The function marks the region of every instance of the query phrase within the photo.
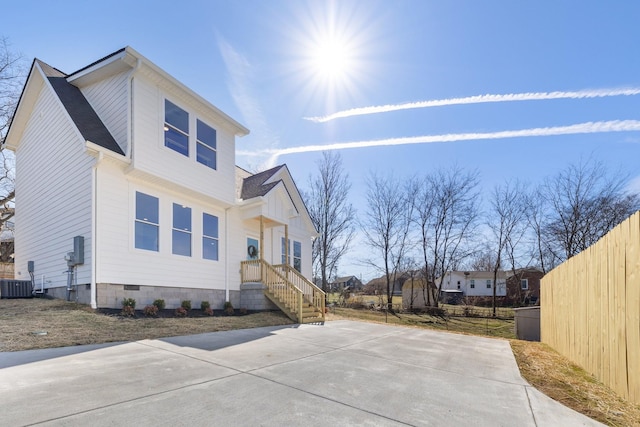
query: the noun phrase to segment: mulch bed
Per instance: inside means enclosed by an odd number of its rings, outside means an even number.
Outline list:
[[[186,316],[182,316],[176,315],[176,309],[169,309],[159,310],[156,316],[148,316],[144,314],[142,310],[135,310],[135,314],[132,316],[127,316],[122,314],[122,309],[103,308],[99,308],[94,311],[101,314],[114,317],[134,319],[161,318],[202,318],[227,316],[241,316],[254,313],[252,311],[237,309],[239,310],[235,310],[233,315],[228,314],[223,310],[213,310],[213,316],[208,315],[199,309],[195,309],[189,310]]]

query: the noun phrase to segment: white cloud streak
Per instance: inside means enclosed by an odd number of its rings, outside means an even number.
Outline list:
[[[317,123],[323,123],[340,118],[389,112],[401,110],[472,104],[543,100],[572,99],[600,98],[618,96],[631,96],[640,94],[640,88],[635,88],[588,89],[586,90],[572,91],[536,92],[507,94],[492,94],[478,95],[466,97],[422,101],[406,103],[364,107],[350,109],[337,112],[324,116],[304,117],[304,119]]]
[[[313,152],[329,150],[335,150],[416,144],[438,143],[462,141],[489,140],[523,137],[536,137],[578,134],[636,131],[640,131],[640,121],[634,120],[615,120],[611,121],[588,122],[566,126],[548,127],[480,133],[465,133],[418,136],[336,143],[324,145],[310,145],[277,149],[267,149],[255,151],[238,151],[237,155],[252,156],[270,156],[267,165],[274,165],[280,156],[290,154]]]

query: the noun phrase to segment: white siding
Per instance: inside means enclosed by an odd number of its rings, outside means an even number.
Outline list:
[[[235,136],[230,132],[227,124],[216,121],[215,117],[193,107],[176,95],[166,93],[140,75],[134,78],[133,125],[134,132],[133,157],[135,168],[163,178],[173,183],[198,192],[231,205],[235,199]],[[190,117],[190,135],[189,158],[164,146],[163,128],[164,124],[164,102],[166,98],[187,111]],[[195,124],[196,116],[217,130],[217,170],[212,169],[196,161]]]
[[[73,249],[73,237],[79,235],[85,238],[85,264],[77,267],[78,284],[90,283],[91,249],[91,167],[94,159],[84,153],[84,143],[78,135],[63,108],[46,85],[39,96],[16,153],[16,253],[16,278],[28,279],[27,261],[35,261],[35,273],[38,283],[44,274],[47,287],[66,286],[66,274],[62,273],[67,268],[64,256]]]
[[[115,140],[122,149],[126,154],[128,142],[127,135],[128,101],[127,79],[128,73],[121,73],[106,79],[80,89],[103,122]]]
[[[97,245],[98,261],[96,282],[105,283],[213,289],[224,289],[225,268],[224,209],[218,206],[207,204],[141,181],[127,179],[120,167],[109,163],[99,165],[97,181],[99,197],[97,201]],[[135,248],[134,224],[135,220],[135,191],[151,195],[159,199],[159,213],[160,247],[158,252],[139,249]],[[190,207],[192,211],[192,257],[172,255],[172,207],[174,202]],[[219,220],[219,261],[202,259],[202,212],[217,216]]]

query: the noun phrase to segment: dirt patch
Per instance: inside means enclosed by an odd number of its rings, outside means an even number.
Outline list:
[[[264,312],[230,316],[222,316],[220,311],[215,311],[213,316],[206,316],[199,310],[192,310],[185,318],[175,317],[173,310],[163,310],[159,317],[148,317],[137,311],[134,317],[121,316],[120,310],[93,310],[87,306],[66,301],[34,298],[36,299],[0,299],[0,351],[14,351],[122,341],[133,341],[228,330],[291,324],[294,323],[280,312]]]
[[[551,348],[543,343],[511,340],[511,346],[522,375],[529,383],[548,396],[565,405],[596,420],[611,426],[640,426],[640,406],[634,405],[618,396],[609,388],[578,366],[574,364]]]

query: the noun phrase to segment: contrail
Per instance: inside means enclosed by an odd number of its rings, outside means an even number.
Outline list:
[[[572,91],[536,92],[508,94],[493,94],[477,95],[468,97],[431,100],[398,104],[393,104],[378,106],[374,106],[355,108],[341,111],[323,116],[305,117],[303,119],[318,123],[324,123],[335,119],[361,115],[375,114],[401,110],[456,105],[524,101],[538,100],[571,99],[597,98],[617,96],[631,96],[640,94],[640,88],[620,88],[618,89],[599,89]]]
[[[615,120],[610,121],[588,122],[565,126],[547,127],[480,133],[468,133],[433,135],[394,138],[337,143],[322,145],[310,145],[278,149],[269,149],[254,151],[238,151],[237,155],[252,156],[271,156],[266,164],[272,167],[281,155],[331,150],[336,150],[385,146],[434,143],[479,140],[489,140],[522,137],[551,136],[562,135],[633,131],[640,131],[640,120]]]

